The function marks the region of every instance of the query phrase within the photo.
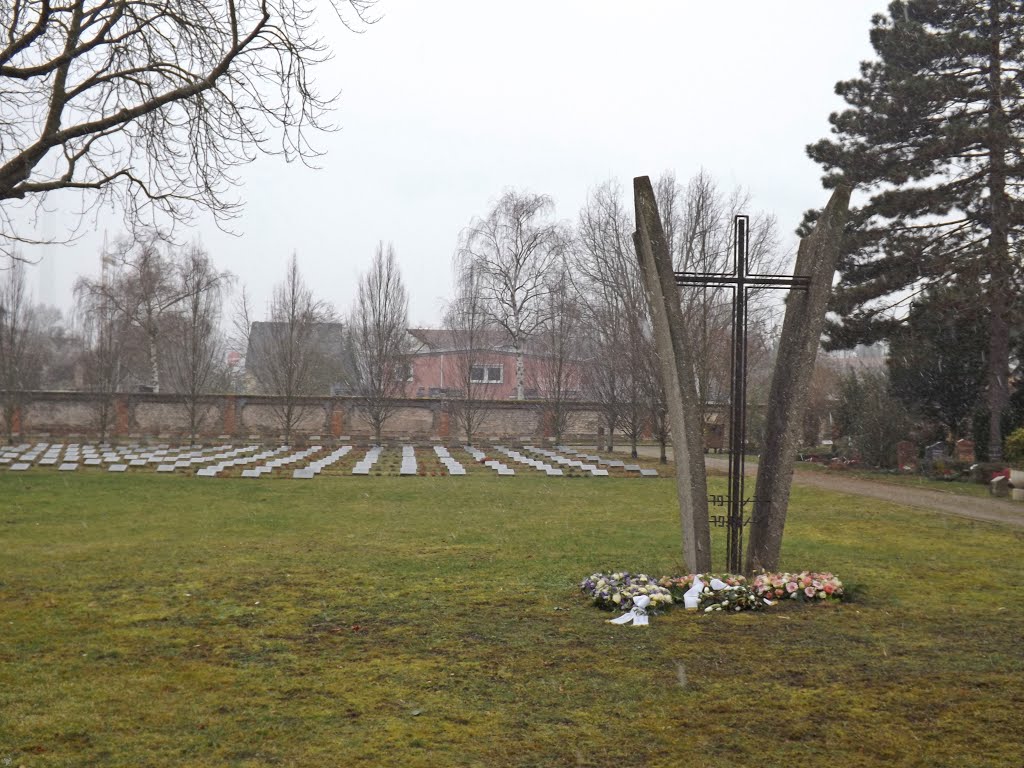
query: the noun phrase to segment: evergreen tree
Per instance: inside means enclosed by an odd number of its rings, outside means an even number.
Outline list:
[[[894,334],[891,340],[888,364],[892,393],[907,406],[923,417],[942,424],[954,440],[963,436],[965,427],[976,407],[984,379],[989,318],[978,292],[953,287],[936,289],[911,306],[905,325]]]
[[[1007,406],[1011,333],[1016,321],[1014,306],[1019,292],[1024,211],[1024,103],[1021,99],[1024,63],[1024,3],[1020,0],[912,0],[891,3],[887,14],[874,16],[870,37],[878,59],[861,64],[861,78],[838,83],[835,90],[851,107],[830,117],[833,136],[808,147],[809,156],[823,166],[828,188],[844,179],[869,193],[865,204],[852,213],[848,242],[831,308],[842,318],[828,328],[830,346],[839,348],[890,338],[903,321],[899,305],[931,286],[954,283],[979,286],[988,312],[987,409],[1000,415]],[[989,452],[994,459],[1002,456],[1000,418],[990,419]]]

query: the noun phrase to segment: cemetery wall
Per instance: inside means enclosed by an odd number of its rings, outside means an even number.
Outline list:
[[[106,421],[108,438],[149,438],[175,439],[188,438],[188,409],[180,395],[144,393],[124,393],[108,398],[89,392],[25,392],[13,418],[13,433],[24,438],[90,438],[99,436],[101,421]],[[282,432],[280,414],[284,399],[249,395],[206,396],[201,403],[200,437],[245,441],[249,439],[277,440]],[[293,434],[293,441],[347,437],[357,441],[373,435],[357,398],[334,397],[330,398],[305,398],[297,401],[301,414]],[[433,398],[402,399],[385,428],[383,436],[394,439],[458,438],[458,427],[444,400]],[[489,407],[478,434],[484,438],[548,438],[542,402],[494,401]],[[580,402],[569,422],[568,439],[596,440],[600,417],[593,406]]]

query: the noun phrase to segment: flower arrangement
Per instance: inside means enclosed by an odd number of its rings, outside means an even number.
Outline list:
[[[756,594],[747,585],[740,585],[718,590],[713,590],[706,586],[701,594],[698,609],[706,613],[722,611],[760,610],[773,603]]]
[[[605,610],[613,610],[630,611],[633,606],[632,598],[641,595],[646,595],[652,599],[646,611],[653,613],[670,606],[673,601],[671,592],[646,574],[632,574],[628,572],[618,572],[610,574],[596,573],[579,583],[581,591],[593,599],[596,606]]]
[[[675,602],[683,602],[683,596],[692,586],[695,579],[699,577],[704,586],[699,598],[698,609],[705,612],[725,610],[757,610],[766,606],[765,599],[753,591],[746,583],[746,578],[740,574],[691,574],[679,577],[665,577],[659,580],[659,584],[669,589]]]
[[[844,599],[843,583],[834,574],[805,571],[796,574],[785,572],[769,573],[763,572],[755,576],[749,584],[744,576],[731,574],[691,574],[683,576],[666,577],[656,580],[645,574],[632,574],[628,572],[596,573],[581,582],[580,590],[593,599],[596,606],[605,610],[631,611],[634,596],[647,595],[652,599],[647,611],[653,612],[683,603],[683,595],[690,590],[697,578],[705,585],[699,595],[698,610],[704,613],[726,611],[759,610],[785,599],[814,603]]]
[[[806,602],[826,600],[841,600],[844,594],[843,583],[831,573],[823,573],[804,571],[797,574],[783,572],[775,573],[761,573],[754,578],[751,586],[756,595],[773,600],[792,599]]]
[[[708,574],[692,574],[676,577],[664,577],[657,582],[671,591],[674,598],[679,597],[690,589],[697,576],[707,585],[714,579],[721,580],[729,586],[742,586],[746,584],[746,578],[741,575],[706,573]]]

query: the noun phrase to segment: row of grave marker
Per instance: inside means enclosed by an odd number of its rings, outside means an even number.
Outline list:
[[[60,471],[74,471],[80,466],[108,466],[108,472],[127,472],[129,468],[156,465],[156,472],[169,472],[197,467],[196,476],[215,477],[230,468],[242,468],[241,477],[256,478],[280,468],[303,461],[323,449],[318,445],[288,454],[290,446],[262,450],[260,445],[236,447],[224,445],[207,448],[201,446],[172,448],[165,444],[149,449],[133,443],[123,446],[37,443],[0,447],[0,465],[8,465],[11,471],[26,471],[36,463],[40,466],[57,466]],[[558,450],[574,455],[574,459],[549,450],[528,445],[523,450],[543,456],[560,465],[588,472],[593,476],[609,476],[608,468],[618,468],[644,476],[658,476],[656,470],[574,451],[560,445]],[[349,453],[353,447],[346,444],[325,457],[293,470],[292,476],[297,479],[311,479]],[[495,445],[493,449],[515,462],[552,476],[564,476],[564,471],[551,464],[515,450]],[[500,476],[515,475],[515,470],[503,462],[490,458],[480,449],[468,445],[463,448],[478,462],[492,469]],[[384,449],[373,445],[351,470],[352,475],[369,475]],[[435,445],[433,451],[450,476],[466,475],[465,467],[451,456],[447,448]],[[413,446],[404,445],[400,475],[416,475],[418,467]]]

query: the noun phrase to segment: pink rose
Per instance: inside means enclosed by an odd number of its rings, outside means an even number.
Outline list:
[[[835,591],[835,587],[830,583],[826,583],[824,586],[824,590],[826,594],[831,595]]]
[[[815,596],[815,590],[812,586],[808,586],[804,589],[804,593],[807,597],[812,598]]]
[[[783,596],[784,592],[784,590],[780,588],[775,590],[775,594],[779,597]]]
[[[787,592],[791,593],[795,593],[799,586],[794,582],[788,582],[786,585]]]

